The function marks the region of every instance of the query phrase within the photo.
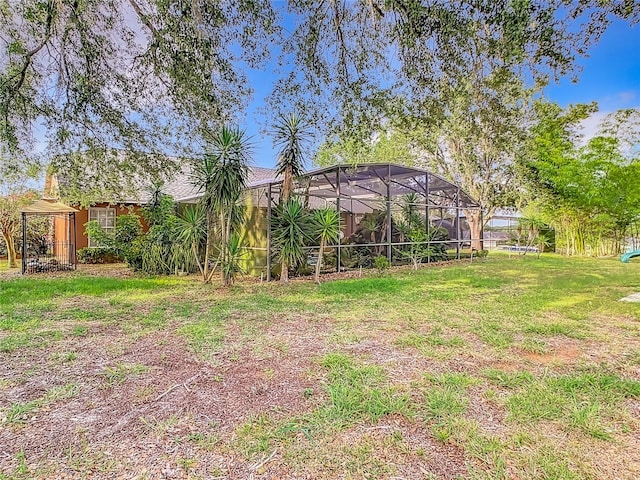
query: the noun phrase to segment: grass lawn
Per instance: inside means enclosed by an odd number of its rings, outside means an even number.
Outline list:
[[[315,478],[640,479],[640,304],[618,302],[621,297],[640,291],[640,261],[623,264],[618,260],[566,259],[557,256],[517,257],[495,254],[483,262],[453,264],[324,283],[262,284],[248,282],[227,290],[202,285],[190,278],[103,277],[80,272],[0,280],[0,479],[53,478],[246,478],[263,479]]]

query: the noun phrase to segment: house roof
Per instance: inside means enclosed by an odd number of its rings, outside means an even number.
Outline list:
[[[478,202],[458,186],[438,175],[424,169],[389,163],[366,163],[353,166],[345,164],[311,170],[303,174],[297,181],[297,191],[311,197],[318,205],[334,202],[338,198],[350,200],[350,207],[355,212],[361,210],[365,212],[378,207],[379,201],[389,196],[395,198],[409,194],[416,194],[424,198],[428,197],[430,205],[444,207],[479,208]],[[174,173],[168,175],[162,188],[162,192],[172,196],[178,203],[196,203],[202,196],[202,192],[193,185],[191,175],[193,162],[185,159]],[[273,187],[273,195],[278,195],[283,178],[276,176],[276,170],[262,167],[251,167],[247,184],[249,190],[256,189],[263,191],[268,186]],[[148,178],[134,178],[129,181],[134,185],[133,194],[125,194],[119,198],[102,200],[117,203],[144,204],[150,200],[153,194],[153,181]]]
[[[183,203],[195,202],[203,195],[197,188],[192,185],[190,178],[190,165],[185,165],[165,186],[163,189],[164,193],[171,195],[176,201]],[[274,169],[259,167],[251,167],[249,173],[247,184],[249,189],[261,184],[279,181]]]
[[[161,189],[163,193],[170,195],[178,202],[184,203],[195,202],[201,197],[201,193],[192,183],[191,177],[192,165],[190,161],[183,161],[178,170],[167,176]],[[154,181],[149,178],[136,177],[128,179],[133,189],[115,198],[105,198],[100,200],[116,204],[144,204],[151,200],[154,188]],[[54,200],[60,197],[60,189],[64,195],[65,179],[47,173],[43,198]],[[250,167],[248,182],[249,188],[264,181],[277,181],[277,177],[274,169],[259,167]],[[87,183],[91,182],[91,178],[88,178]],[[91,185],[85,185],[89,190]]]
[[[191,163],[184,163],[180,169],[166,181],[162,188],[162,192],[173,197],[175,201],[182,203],[187,203],[197,201],[202,195],[198,188],[193,185],[191,178]],[[274,169],[259,167],[250,167],[248,179],[248,187],[251,188],[254,184],[262,182],[266,180],[275,181],[277,180]],[[119,200],[125,203],[146,203],[151,199],[152,193],[152,186],[150,182],[147,182],[146,188],[140,188],[138,196],[124,200]]]
[[[489,220],[493,219],[498,220],[516,220],[523,217],[521,212],[514,209],[510,209],[505,208],[501,209],[497,209],[495,213],[493,214]]]

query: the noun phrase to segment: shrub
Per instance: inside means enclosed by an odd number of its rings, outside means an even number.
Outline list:
[[[387,257],[382,255],[381,255],[374,258],[374,264],[376,269],[377,269],[379,274],[383,273],[390,267],[390,263]]]
[[[446,259],[446,252],[447,246],[445,241],[449,240],[449,233],[444,227],[430,227],[427,234],[427,240],[431,242],[440,242],[442,243],[431,244],[428,249],[428,256],[430,261],[438,261]]]
[[[221,263],[221,267],[225,284],[225,286],[229,286],[233,284],[237,276],[244,273],[244,269],[242,267],[242,261],[246,254],[243,239],[236,233],[232,233],[226,246],[223,246],[226,250]]]
[[[181,271],[191,272],[196,270],[194,253],[192,247],[197,251],[198,245],[192,246],[190,240],[186,243],[180,239],[180,234],[184,229],[175,213],[175,204],[170,196],[163,195],[159,197],[158,203],[143,207],[142,213],[149,226],[148,232],[144,233],[139,215],[133,213],[117,216],[115,233],[107,233],[94,220],[85,224],[86,232],[100,247],[77,252],[79,261],[85,263],[104,263],[110,261],[123,260],[131,269],[151,274],[176,274]]]
[[[99,252],[92,253],[88,252],[82,255],[88,260],[83,263],[106,263],[121,260],[125,261],[131,268],[138,269],[140,262],[141,253],[140,250],[140,239],[142,235],[142,226],[139,216],[133,213],[130,213],[125,215],[121,215],[116,218],[116,226],[114,234],[108,233],[102,229],[96,220],[85,223],[85,234],[89,235],[92,239],[99,247],[87,249]],[[102,260],[102,257],[108,258],[110,253],[112,260]],[[80,262],[80,250],[78,256]],[[94,257],[97,261],[93,261]]]
[[[92,248],[86,247],[77,251],[77,259],[78,263],[87,264],[94,264],[113,263],[121,260],[113,249],[108,247],[98,247]]]

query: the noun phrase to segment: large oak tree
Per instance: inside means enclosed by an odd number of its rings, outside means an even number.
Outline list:
[[[433,98],[434,118],[440,118],[464,104],[483,109],[473,96],[478,90],[465,84],[481,71],[480,80],[509,76],[535,85],[574,70],[576,56],[585,54],[615,16],[637,23],[640,9],[635,1],[555,0],[536,2],[525,0],[476,1],[468,0],[292,0],[278,8],[266,0],[231,2],[190,0],[7,0],[0,4],[0,151],[3,171],[19,170],[37,145],[45,145],[48,159],[69,179],[91,177],[92,183],[104,183],[104,190],[116,190],[135,171],[151,175],[165,171],[170,162],[165,153],[180,153],[201,141],[203,136],[241,111],[248,92],[244,66],[258,66],[274,52],[280,50],[282,67],[271,101],[273,115],[296,108],[323,132],[340,132],[360,139],[367,138],[390,117],[389,107],[420,109]],[[112,148],[119,148],[127,154],[109,154]]]
[[[276,32],[274,11],[269,1],[215,2],[192,0],[10,0],[0,2],[0,148],[2,173],[16,172],[44,157],[74,185],[73,179],[89,178],[93,185],[99,184],[105,191],[122,192],[122,184],[143,172],[145,178],[164,172],[172,163],[167,153],[184,153],[200,143],[205,135],[239,113],[249,92],[243,66],[257,66],[268,54],[271,35]],[[37,148],[47,153],[37,158],[33,153]],[[70,194],[82,197],[83,191],[71,189]]]
[[[422,164],[454,181],[479,201],[488,219],[498,207],[512,204],[518,192],[514,179],[514,160],[524,146],[528,128],[533,120],[532,98],[550,79],[574,71],[576,56],[584,54],[615,15],[637,23],[640,7],[632,2],[539,2],[517,1],[478,2],[465,1],[371,2],[352,4],[340,2],[318,3],[326,6],[320,19],[333,19],[335,27],[329,28],[316,18],[300,23],[297,49],[311,45],[305,58],[313,58],[298,66],[318,73],[313,81],[299,75],[288,78],[289,84],[301,83],[297,90],[288,85],[290,91],[309,91],[318,96],[314,104],[320,103],[323,96],[342,100],[341,108],[326,121],[338,134],[327,141],[319,158],[321,162],[343,161],[354,162],[383,158],[386,144],[391,143],[410,151],[404,162]],[[372,52],[358,50],[362,28],[352,23],[359,18],[366,21],[378,48]],[[480,238],[482,223],[479,213],[470,211],[466,215],[474,238]],[[349,28],[337,29],[341,19],[350,19]],[[374,54],[381,51],[388,53],[382,63]],[[385,72],[388,76],[370,75],[372,69]],[[323,88],[316,84],[324,80]]]

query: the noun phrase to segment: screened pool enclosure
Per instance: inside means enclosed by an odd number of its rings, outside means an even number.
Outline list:
[[[338,165],[308,172],[296,180],[295,194],[307,209],[332,208],[340,212],[341,233],[339,241],[324,250],[323,259],[325,270],[342,271],[347,269],[371,267],[379,256],[385,256],[390,264],[424,263],[459,258],[471,250],[471,245],[481,245],[482,231],[477,239],[472,237],[467,219],[474,215],[482,220],[480,208],[477,202],[457,186],[437,175],[422,169],[392,164],[365,164],[357,166]],[[247,265],[254,274],[265,274],[270,279],[277,256],[272,244],[271,221],[280,196],[282,185],[281,178],[252,183],[248,190],[249,216],[245,238],[251,258]],[[315,263],[319,250],[319,245],[308,245],[309,264]]]

